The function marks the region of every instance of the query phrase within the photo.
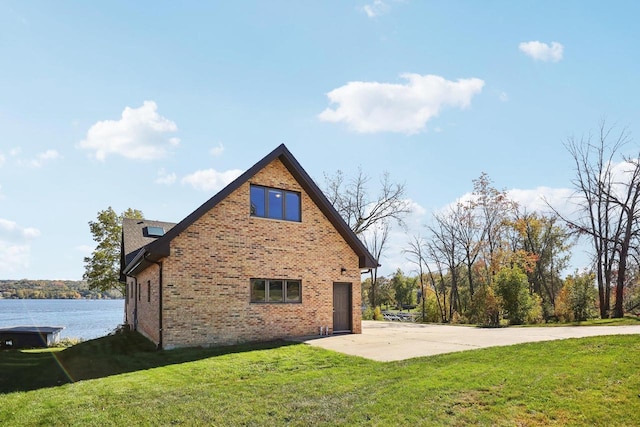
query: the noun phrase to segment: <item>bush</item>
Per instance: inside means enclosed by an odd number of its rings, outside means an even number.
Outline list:
[[[51,347],[56,348],[68,348],[81,343],[83,342],[83,340],[79,338],[70,337],[61,338],[58,342],[51,346]]]
[[[380,307],[376,307],[374,310],[373,315],[373,320],[379,321],[384,319],[383,315],[382,315]]]
[[[535,294],[530,296],[532,304],[529,310],[526,315],[526,324],[538,324],[544,321],[543,309],[542,300],[539,295]]]
[[[462,315],[456,311],[454,311],[451,317],[450,322],[452,324],[465,324],[469,323],[468,319],[463,315]]]
[[[418,301],[415,311],[417,315],[416,320],[418,322],[426,322],[435,323],[441,321],[441,317],[439,308],[435,293],[431,289],[426,289],[425,308],[425,317],[423,320],[422,313],[422,301]]]
[[[374,318],[374,311],[371,307],[367,307],[363,312],[362,315],[362,319],[365,320],[373,320]]]
[[[492,288],[487,286],[483,286],[475,293],[469,311],[469,318],[471,322],[484,326],[498,327],[500,323],[500,313],[501,303],[500,298],[496,296]]]

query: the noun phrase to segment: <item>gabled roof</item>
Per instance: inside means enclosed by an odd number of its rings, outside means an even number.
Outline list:
[[[202,205],[168,231],[163,236],[156,239],[142,248],[126,265],[123,270],[123,274],[128,275],[146,267],[150,264],[170,255],[170,242],[177,236],[242,185],[247,182],[257,173],[273,161],[278,158],[331,223],[338,232],[359,257],[359,268],[374,268],[378,265],[377,261],[360,240],[349,227],[324,194],[294,157],[283,143],[275,149]]]
[[[149,236],[145,231],[145,227],[159,227],[164,229],[165,233],[175,226],[175,223],[142,219],[138,219],[124,218],[122,225],[121,252],[121,267],[120,271],[123,272],[126,267],[135,257],[141,248],[157,239],[157,237]],[[124,276],[121,275],[121,280],[124,281]]]

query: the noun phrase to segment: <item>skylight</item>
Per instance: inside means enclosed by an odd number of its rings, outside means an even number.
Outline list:
[[[153,226],[148,226],[143,228],[143,235],[146,237],[160,237],[164,235],[165,231],[163,227]]]

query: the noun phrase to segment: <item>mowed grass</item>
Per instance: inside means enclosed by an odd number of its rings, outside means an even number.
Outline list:
[[[636,325],[640,325],[640,316],[630,315],[626,315],[622,318],[590,319],[585,321],[549,323],[534,324],[528,325],[520,325],[517,327],[551,327],[574,326],[613,326]]]
[[[0,353],[0,425],[257,425],[392,425],[496,425],[515,426],[578,425],[638,425],[640,418],[640,335],[613,336],[535,343],[470,351],[389,363],[370,361],[300,344],[276,343],[215,349],[191,349],[155,352],[135,333],[82,343],[64,351],[19,352],[8,350]],[[68,376],[78,381],[70,384]]]

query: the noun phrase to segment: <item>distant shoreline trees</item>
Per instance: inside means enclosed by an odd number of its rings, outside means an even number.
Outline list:
[[[122,294],[118,291],[114,290],[103,292],[90,289],[86,281],[54,280],[35,280],[23,279],[21,280],[0,280],[0,299],[119,299],[123,298]]]

